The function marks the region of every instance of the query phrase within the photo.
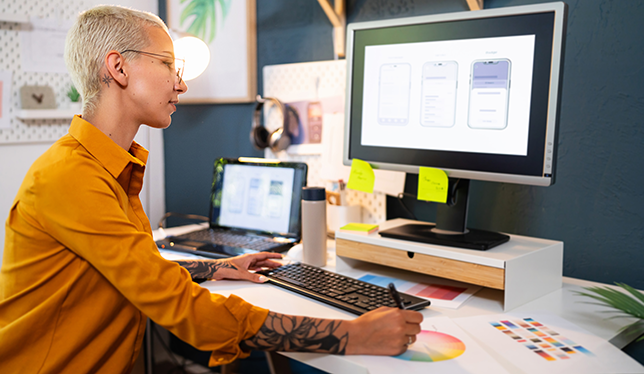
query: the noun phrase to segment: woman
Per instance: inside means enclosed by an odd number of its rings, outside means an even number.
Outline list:
[[[225,364],[247,355],[250,349],[324,352],[336,354],[400,354],[420,331],[421,313],[382,308],[350,321],[287,316],[250,305],[236,296],[225,297],[211,293],[191,281],[191,274],[184,268],[161,257],[152,238],[150,226],[139,199],[148,152],[132,140],[142,124],[156,128],[168,128],[179,96],[188,90],[181,77],[183,67],[175,61],[172,42],[164,23],[155,15],[115,6],[100,6],[82,13],[68,34],[65,50],[65,59],[73,81],[84,99],[83,115],[73,118],[68,134],[59,140],[32,165],[14,201],[7,220],[3,263],[0,275],[0,360],[3,372],[50,373],[129,373],[140,349],[147,317],[200,350],[213,350],[210,365]],[[182,262],[184,266],[200,278],[266,281],[249,270],[261,267],[276,267],[279,254],[261,253],[228,259]]]

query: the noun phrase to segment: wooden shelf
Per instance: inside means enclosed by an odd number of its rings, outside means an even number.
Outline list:
[[[382,237],[378,234],[365,236],[336,230],[336,270],[341,271],[349,270],[361,262],[367,262],[468,283],[504,291],[504,310],[510,310],[561,288],[563,264],[563,242],[512,235],[510,241],[486,251],[480,251],[400,240]],[[380,224],[380,231],[404,224],[428,224],[404,219],[394,219]]]
[[[72,119],[75,114],[80,114],[80,110],[62,109],[35,109],[31,110],[19,110],[16,117],[23,120],[44,119]]]

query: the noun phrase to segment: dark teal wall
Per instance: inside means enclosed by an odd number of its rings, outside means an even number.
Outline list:
[[[644,18],[644,2],[635,0],[606,1],[594,0],[569,0],[569,17],[561,115],[557,180],[554,186],[546,188],[482,182],[473,182],[471,189],[470,220],[471,227],[560,240],[565,242],[564,275],[604,282],[623,281],[644,290],[644,211],[644,68],[644,53],[641,22]],[[206,214],[212,163],[216,157],[261,156],[261,152],[254,150],[248,141],[252,104],[234,105],[182,105],[173,116],[173,124],[165,133],[166,191],[167,211]],[[266,65],[324,60],[332,60],[331,26],[316,0],[257,0],[258,72],[261,93],[261,68]],[[466,0],[348,0],[347,5],[349,22],[449,12],[466,10]],[[485,0],[485,7],[490,8],[537,3],[541,1],[505,0]],[[435,208],[431,204],[417,203],[412,207],[419,217],[431,220]],[[390,203],[389,211],[397,211],[397,205]],[[165,1],[160,1],[162,16]]]

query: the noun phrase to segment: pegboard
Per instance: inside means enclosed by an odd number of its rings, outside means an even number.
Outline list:
[[[0,21],[0,70],[12,72],[11,104],[9,109],[10,123],[10,129],[0,129],[0,144],[15,143],[26,143],[53,142],[67,133],[70,123],[70,119],[45,119],[23,120],[17,119],[16,115],[20,109],[20,87],[27,85],[48,85],[54,90],[58,107],[63,108],[69,105],[70,100],[66,97],[66,93],[72,83],[68,73],[25,72],[21,68],[20,30],[26,25],[20,23]],[[88,7],[85,0],[2,0],[0,4],[0,13],[21,15],[58,20],[74,20],[80,12]]]
[[[335,61],[327,61],[267,66],[263,67],[263,96],[276,98],[284,102],[292,102],[310,99],[314,97],[324,97],[341,96],[344,104],[346,80],[346,60],[337,60]],[[363,222],[368,223],[380,223],[386,221],[386,195],[380,191],[370,194],[358,191],[348,190],[347,197],[349,205],[359,205],[363,207]],[[304,162],[308,164],[308,172],[307,185],[312,186],[325,186],[328,181],[321,179],[320,172],[322,168],[321,157],[319,153],[311,152],[304,154],[296,154],[290,150],[274,153],[267,149],[264,157],[284,160]],[[284,119],[277,112],[268,110],[265,114],[265,120],[266,128],[270,130],[278,128]]]

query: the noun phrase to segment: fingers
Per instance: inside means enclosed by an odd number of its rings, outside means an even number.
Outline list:
[[[265,267],[274,268],[282,266],[283,265],[279,262],[271,260],[262,260],[264,261],[259,261],[253,264],[253,268],[260,268]]]
[[[253,258],[256,261],[260,261],[272,258],[276,259],[280,259],[283,258],[283,255],[279,253],[269,252],[261,252],[257,253],[249,254],[243,256],[248,256]]]
[[[260,253],[247,254],[233,258],[247,264],[246,267],[250,268],[263,267],[273,267],[271,268],[282,266],[282,263],[271,260],[274,259],[280,259],[284,257],[279,253],[265,252],[258,252]]]
[[[264,283],[269,280],[268,279],[267,277],[259,274],[253,273],[248,273],[249,275],[248,280],[255,283]]]
[[[422,322],[423,318],[422,314],[418,312],[398,309],[394,308],[383,307],[367,313],[352,321],[353,331],[347,347],[347,354],[357,354],[396,355],[404,352],[412,344],[416,342],[416,335],[421,332],[420,322]]]
[[[404,317],[407,323],[411,323],[420,324],[423,320],[423,316],[420,312],[408,310],[404,310],[406,311],[403,311],[404,315]]]
[[[247,263],[252,263],[264,261],[270,261],[270,259],[279,259],[283,258],[282,254],[278,253],[268,252],[257,252],[259,253],[254,253],[241,255],[231,258],[232,261],[241,261]]]
[[[406,323],[413,324],[419,324],[423,321],[424,317],[421,313],[417,311],[407,310],[402,310],[394,308],[386,307],[382,307],[368,313],[375,313],[373,312],[384,313],[391,313],[400,314],[403,319]]]
[[[415,324],[407,323],[404,328],[403,331],[404,335],[414,336],[420,333],[421,329],[420,324]]]

